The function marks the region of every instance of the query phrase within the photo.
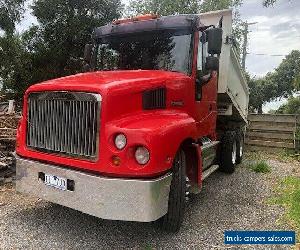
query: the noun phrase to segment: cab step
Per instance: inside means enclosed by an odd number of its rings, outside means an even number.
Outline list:
[[[207,169],[206,170],[202,172],[202,181],[212,174],[214,172],[219,168],[219,165],[213,165]]]

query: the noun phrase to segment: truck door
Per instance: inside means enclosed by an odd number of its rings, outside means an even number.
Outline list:
[[[199,32],[198,52],[197,59],[197,82],[195,85],[195,101],[196,109],[195,111],[198,129],[201,136],[208,136],[213,138],[215,134],[217,113],[217,107],[216,103],[217,95],[217,74],[214,72],[208,72],[205,67],[206,61],[208,54],[208,45],[205,32]],[[207,79],[207,82],[200,79]]]

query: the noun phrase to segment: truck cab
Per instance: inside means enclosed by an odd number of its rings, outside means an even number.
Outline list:
[[[226,173],[233,173],[236,165],[242,160],[243,146],[243,130],[246,122],[248,90],[241,70],[235,67],[238,76],[234,83],[237,87],[234,91],[243,90],[236,94],[232,94],[232,85],[228,74],[236,75],[234,71],[227,72],[226,59],[231,60],[227,50],[224,57],[223,46],[231,46],[222,26],[229,20],[230,26],[231,10],[202,16],[197,14],[161,17],[149,15],[115,21],[107,25],[95,29],[92,43],[86,45],[84,55],[85,73],[47,81],[30,87],[25,93],[23,115],[17,134],[17,190],[104,219],[149,222],[159,220],[163,228],[170,231],[178,231],[182,222],[186,201],[190,192],[196,193],[200,192],[203,180],[219,168]]]

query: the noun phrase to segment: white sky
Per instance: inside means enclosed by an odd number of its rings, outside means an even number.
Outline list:
[[[267,72],[272,71],[278,66],[284,57],[270,56],[273,55],[288,55],[292,50],[296,49],[300,50],[300,0],[279,0],[277,4],[270,8],[265,8],[261,6],[262,0],[245,0],[243,5],[240,10],[242,19],[251,22],[259,22],[250,28],[251,32],[249,35],[249,45],[248,52],[250,53],[247,58],[246,65],[248,71],[252,74],[259,76],[264,76]],[[283,99],[269,103],[264,106],[263,111],[266,112],[272,109],[276,109],[287,100]],[[268,54],[265,56],[258,56],[253,54]]]
[[[262,0],[244,0],[244,2],[240,9],[241,17],[244,21],[253,22],[258,22],[257,24],[250,26],[251,33],[249,35],[249,40],[248,53],[246,64],[247,69],[252,75],[262,76],[276,68],[284,57],[271,55],[286,55],[294,49],[300,50],[300,0],[278,0],[278,3],[274,7],[268,8],[264,8],[262,5]],[[22,32],[28,28],[31,25],[37,22],[28,9],[23,20],[17,27],[18,31]],[[263,111],[267,112],[270,109],[277,109],[284,100],[282,100],[266,104]],[[258,56],[253,54],[267,54],[264,56]],[[28,6],[31,4],[32,0],[28,0]],[[129,0],[122,0],[125,4]]]
[[[248,51],[249,53],[247,60],[247,69],[253,74],[260,75],[264,75],[268,72],[273,70],[281,61],[284,57],[269,56],[271,55],[285,55],[289,53],[294,49],[300,49],[300,0],[279,0],[275,6],[270,8],[265,8],[261,7],[261,0],[246,0],[240,11],[243,20],[247,20],[249,22],[259,22],[251,27],[250,30],[252,31],[249,35],[249,47]],[[258,54],[267,54],[268,56],[260,56],[254,55],[251,53]]]

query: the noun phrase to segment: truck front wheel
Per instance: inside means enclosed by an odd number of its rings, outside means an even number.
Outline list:
[[[166,215],[160,219],[161,227],[165,230],[171,232],[177,232],[180,228],[183,220],[185,207],[186,182],[186,160],[184,151],[181,148],[177,153],[173,163],[173,174],[170,189],[168,207],[168,211]]]
[[[233,131],[227,131],[224,135],[221,143],[220,160],[220,170],[226,173],[233,173],[235,170],[235,166],[237,162],[237,146],[236,133]]]

